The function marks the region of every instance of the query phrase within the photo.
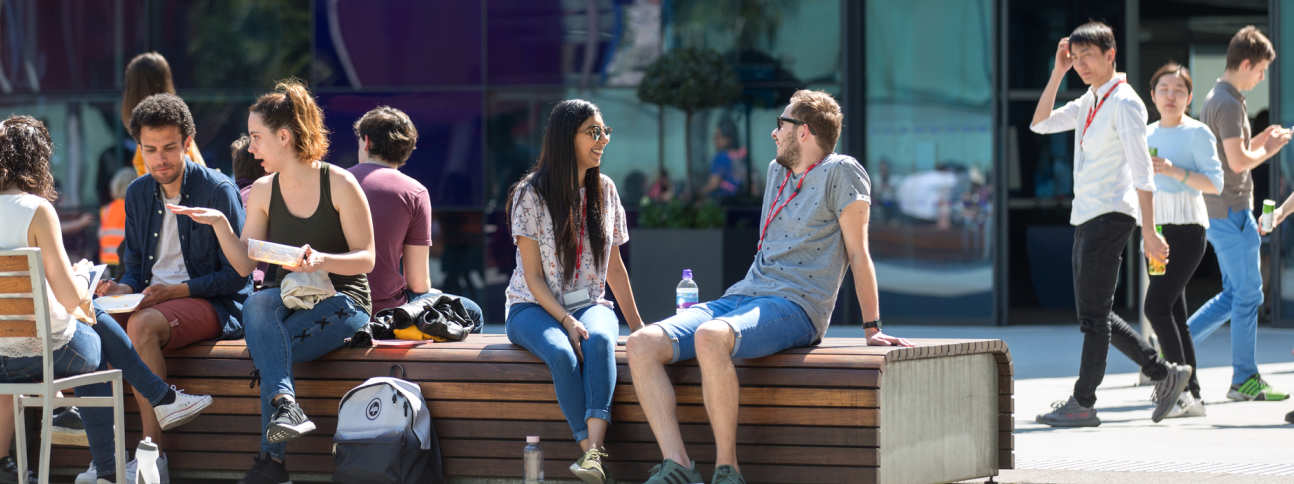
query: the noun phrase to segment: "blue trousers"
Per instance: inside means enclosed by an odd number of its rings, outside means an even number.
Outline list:
[[[597,418],[611,422],[610,406],[617,375],[614,353],[619,332],[619,322],[612,309],[597,304],[571,313],[587,328],[590,337],[580,343],[584,362],[578,360],[564,327],[537,303],[518,303],[509,308],[506,324],[506,334],[511,342],[527,349],[545,362],[551,373],[558,403],[573,433],[574,441],[588,439],[587,418]]]
[[[261,377],[260,390],[262,425],[261,430],[261,451],[281,460],[285,454],[285,443],[269,444],[264,432],[274,412],[271,402],[274,396],[280,394],[295,395],[292,368],[292,363],[312,361],[342,346],[344,341],[370,320],[370,315],[344,294],[337,294],[318,303],[311,310],[293,310],[283,306],[279,288],[269,288],[254,293],[245,301],[243,311],[246,342],[254,364]]]
[[[1256,348],[1257,314],[1264,298],[1260,268],[1260,238],[1256,222],[1250,211],[1230,209],[1226,218],[1211,218],[1205,235],[1216,255],[1223,282],[1223,291],[1205,303],[1187,321],[1194,345],[1198,345],[1230,319],[1233,374],[1232,384],[1240,384],[1258,372],[1255,354]]]

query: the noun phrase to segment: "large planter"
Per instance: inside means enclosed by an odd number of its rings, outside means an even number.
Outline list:
[[[631,238],[628,246],[630,254],[628,269],[638,309],[645,323],[656,322],[675,314],[675,289],[680,280],[682,269],[692,269],[695,281],[699,287],[701,301],[719,298],[726,288],[724,273],[724,229],[657,229],[637,228],[631,232]]]

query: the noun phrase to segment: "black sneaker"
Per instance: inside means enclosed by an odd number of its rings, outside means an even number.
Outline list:
[[[239,484],[290,484],[291,480],[283,462],[276,461],[267,454],[261,452],[254,460],[254,464]]]
[[[1285,421],[1291,424],[1294,424],[1294,411],[1291,411],[1285,415]]]
[[[76,407],[63,407],[55,410],[52,421],[52,442],[57,445],[72,446],[88,446],[87,439],[82,418]]]
[[[0,459],[0,484],[19,484],[23,482],[18,479],[17,462],[12,456],[6,456]],[[36,484],[38,481],[32,469],[29,467],[27,474],[26,484]]]
[[[287,398],[280,398],[275,403],[276,410],[266,430],[266,438],[269,443],[279,443],[294,439],[311,432],[316,428],[315,424],[309,420],[300,406],[294,400]]]

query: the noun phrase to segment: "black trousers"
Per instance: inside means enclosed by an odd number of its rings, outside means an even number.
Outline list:
[[[1156,334],[1165,359],[1171,362],[1196,366],[1195,351],[1187,323],[1189,316],[1185,293],[1186,286],[1202,260],[1206,245],[1206,229],[1201,225],[1174,225],[1163,225],[1163,234],[1171,249],[1171,255],[1164,276],[1151,276],[1145,300],[1145,312]],[[1199,383],[1193,370],[1188,388],[1194,397],[1200,398]]]
[[[1072,257],[1075,296],[1080,330],[1084,334],[1078,380],[1075,384],[1073,395],[1080,405],[1092,408],[1096,401],[1095,391],[1102,381],[1106,371],[1108,351],[1111,344],[1140,366],[1143,372],[1154,379],[1163,379],[1167,374],[1167,368],[1154,349],[1140,339],[1135,331],[1112,310],[1124,249],[1136,227],[1136,221],[1130,216],[1120,213],[1107,213],[1083,223],[1076,229]]]

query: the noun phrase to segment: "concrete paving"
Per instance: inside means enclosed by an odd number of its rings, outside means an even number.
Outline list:
[[[1149,386],[1136,386],[1136,366],[1113,349],[1108,361],[1110,371],[1098,392],[1097,410],[1104,424],[1097,428],[1055,429],[1034,423],[1034,415],[1048,411],[1051,402],[1069,396],[1077,372],[1080,336],[1075,326],[1057,326],[965,327],[895,326],[886,330],[900,336],[931,337],[1001,338],[1009,343],[1015,366],[1015,441],[1017,469],[1004,471],[994,482],[1063,483],[1229,483],[1294,482],[1294,426],[1284,422],[1284,414],[1294,409],[1294,399],[1281,402],[1230,402],[1225,397],[1231,378],[1229,335],[1225,328],[1198,346],[1202,392],[1208,414],[1199,418],[1168,419],[1158,424],[1150,422]],[[1294,392],[1294,330],[1260,328],[1258,358],[1261,373],[1275,388]],[[836,328],[832,336],[855,336],[853,328]]]

